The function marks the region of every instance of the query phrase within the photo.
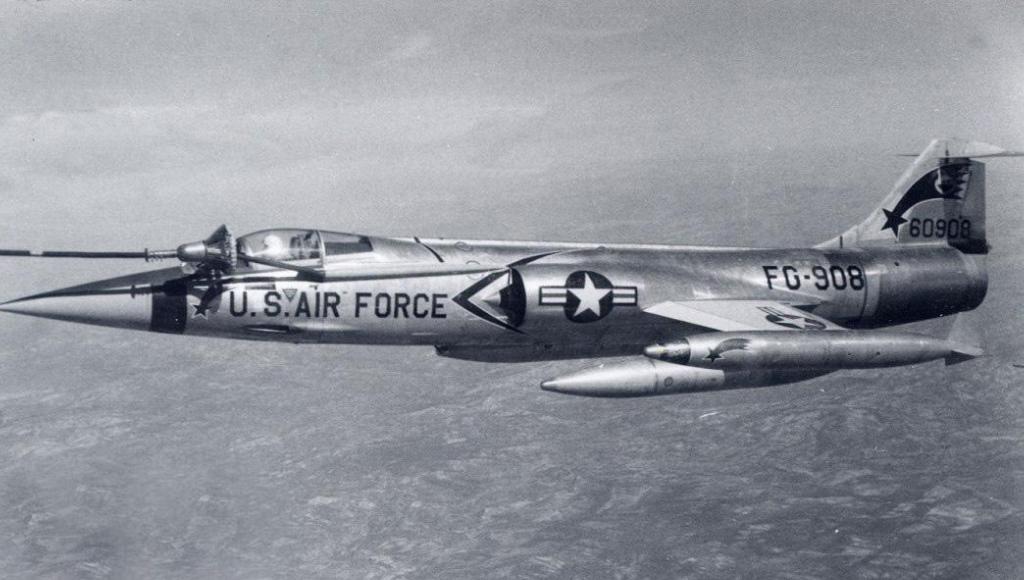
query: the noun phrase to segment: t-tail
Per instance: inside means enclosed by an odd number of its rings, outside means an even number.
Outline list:
[[[1009,151],[984,143],[954,139],[934,139],[914,161],[880,205],[864,221],[817,247],[828,248],[932,244],[948,244],[966,254],[986,254],[990,248],[986,237],[985,202],[985,166],[978,158],[1024,156],[1024,153]]]

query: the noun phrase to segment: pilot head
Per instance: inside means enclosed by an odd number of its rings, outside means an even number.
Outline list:
[[[279,257],[285,252],[285,244],[281,238],[274,234],[267,234],[262,241],[264,246],[260,253],[265,256],[272,257]]]

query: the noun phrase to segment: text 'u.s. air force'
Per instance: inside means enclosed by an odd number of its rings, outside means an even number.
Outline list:
[[[274,290],[250,297],[250,291],[228,291],[229,312],[234,317],[257,316],[291,318],[342,318],[342,296],[338,292],[326,291],[284,293]],[[373,317],[380,318],[427,318],[440,319],[447,318],[445,305],[448,295],[443,293],[357,292],[351,306],[351,316],[355,318]]]

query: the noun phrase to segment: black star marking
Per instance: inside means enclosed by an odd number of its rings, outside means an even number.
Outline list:
[[[882,229],[891,229],[895,235],[897,235],[899,226],[908,221],[899,214],[889,210],[883,209],[886,220],[885,224]]]
[[[191,318],[201,317],[208,320],[208,313],[211,308],[213,303],[225,290],[224,284],[219,280],[213,280],[201,296],[198,304],[192,305],[193,311]]]
[[[195,304],[191,305],[193,309],[192,318],[201,317],[208,320],[208,310],[210,309],[210,305],[208,303],[200,302],[199,304]]]

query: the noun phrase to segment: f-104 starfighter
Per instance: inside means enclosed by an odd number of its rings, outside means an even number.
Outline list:
[[[785,384],[845,369],[889,367],[942,359],[951,365],[983,354],[974,333],[958,320],[948,336],[934,337],[886,328],[899,324],[955,314],[978,307],[986,295],[985,165],[977,159],[1023,155],[982,143],[939,138],[931,142],[868,218],[836,237],[810,248],[782,249],[664,245],[459,240],[379,237],[314,229],[269,229],[236,237],[224,225],[206,239],[166,251],[116,252],[2,250],[0,256],[178,259],[179,265],[51,291],[2,303],[1,311],[75,322],[182,335],[305,343],[433,346],[440,356],[480,361],[528,361],[619,357],[598,366],[542,382],[544,390],[580,395],[626,397]]]

